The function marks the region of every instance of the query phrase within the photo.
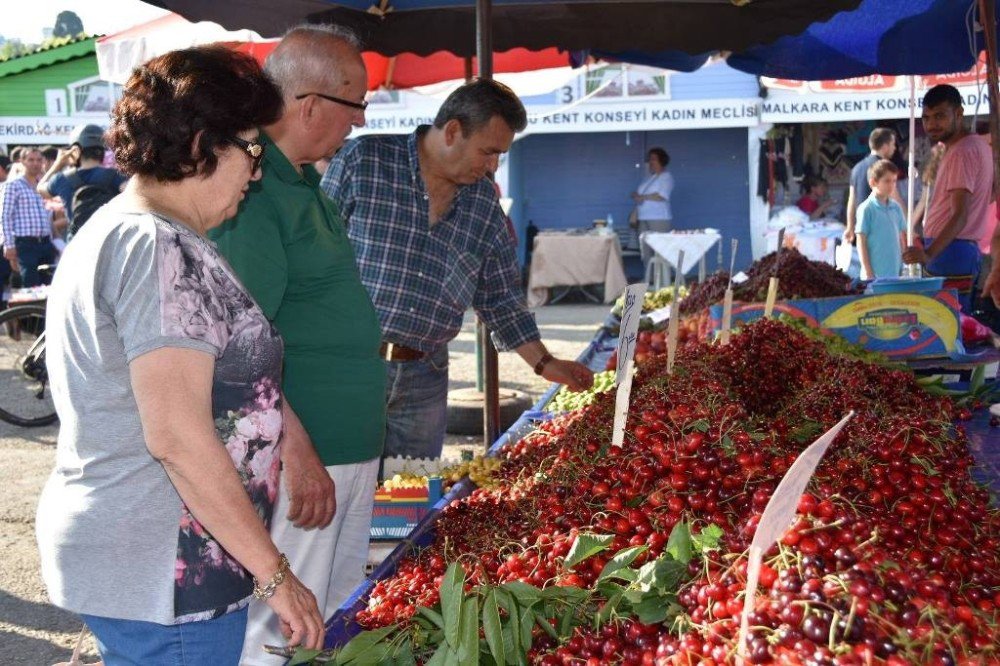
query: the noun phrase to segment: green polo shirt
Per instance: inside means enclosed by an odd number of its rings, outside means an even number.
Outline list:
[[[253,183],[236,216],[209,234],[285,341],[283,388],[286,399],[304,424],[325,466],[351,464],[382,455],[385,427],[385,365],[378,355],[381,338],[379,318],[361,281],[342,217],[333,202],[319,189],[320,174],[310,165],[303,166],[301,175],[272,141],[262,134],[266,149],[261,180]]]

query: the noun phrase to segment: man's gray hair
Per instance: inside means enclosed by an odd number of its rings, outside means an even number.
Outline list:
[[[281,91],[286,99],[294,95],[309,91],[304,88],[322,87],[332,82],[339,68],[326,55],[326,46],[333,40],[343,41],[357,50],[361,50],[361,42],[357,34],[345,27],[332,24],[301,24],[290,29],[284,34],[280,43],[265,60],[264,69]]]

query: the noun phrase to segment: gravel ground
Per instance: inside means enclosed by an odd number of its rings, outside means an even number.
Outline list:
[[[0,499],[0,639],[0,665],[22,664],[47,665],[68,659],[82,624],[75,616],[49,605],[40,577],[38,556],[34,536],[34,516],[38,496],[53,465],[57,426],[34,429],[19,428],[0,422],[0,478],[4,487]],[[552,353],[559,357],[574,358],[582,352],[607,312],[606,305],[561,304],[537,309],[536,314],[542,335]],[[463,388],[475,385],[474,327],[470,316],[462,331],[450,346],[451,388]],[[523,391],[536,398],[548,387],[516,354],[501,354],[499,364],[502,387]],[[449,436],[447,444],[450,452],[457,448],[477,448],[481,439]],[[88,637],[84,649],[85,663],[97,660],[92,638]],[[109,553],[114,553],[113,545],[109,544]]]

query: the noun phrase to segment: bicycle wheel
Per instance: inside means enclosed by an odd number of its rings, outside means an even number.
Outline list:
[[[32,304],[12,307],[0,312],[0,419],[15,425],[31,427],[52,424],[57,418],[50,391],[45,360],[45,306]]]

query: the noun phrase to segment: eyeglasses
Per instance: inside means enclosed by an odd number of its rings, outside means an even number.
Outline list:
[[[260,168],[264,153],[265,146],[257,140],[249,141],[244,140],[237,137],[230,137],[229,141],[236,146],[240,148],[250,157],[252,166],[252,174],[256,174]]]
[[[341,104],[354,109],[365,111],[369,104],[367,101],[357,102],[352,101],[338,97],[319,93],[305,93],[294,96],[297,101],[309,96],[316,96],[326,100]]]

